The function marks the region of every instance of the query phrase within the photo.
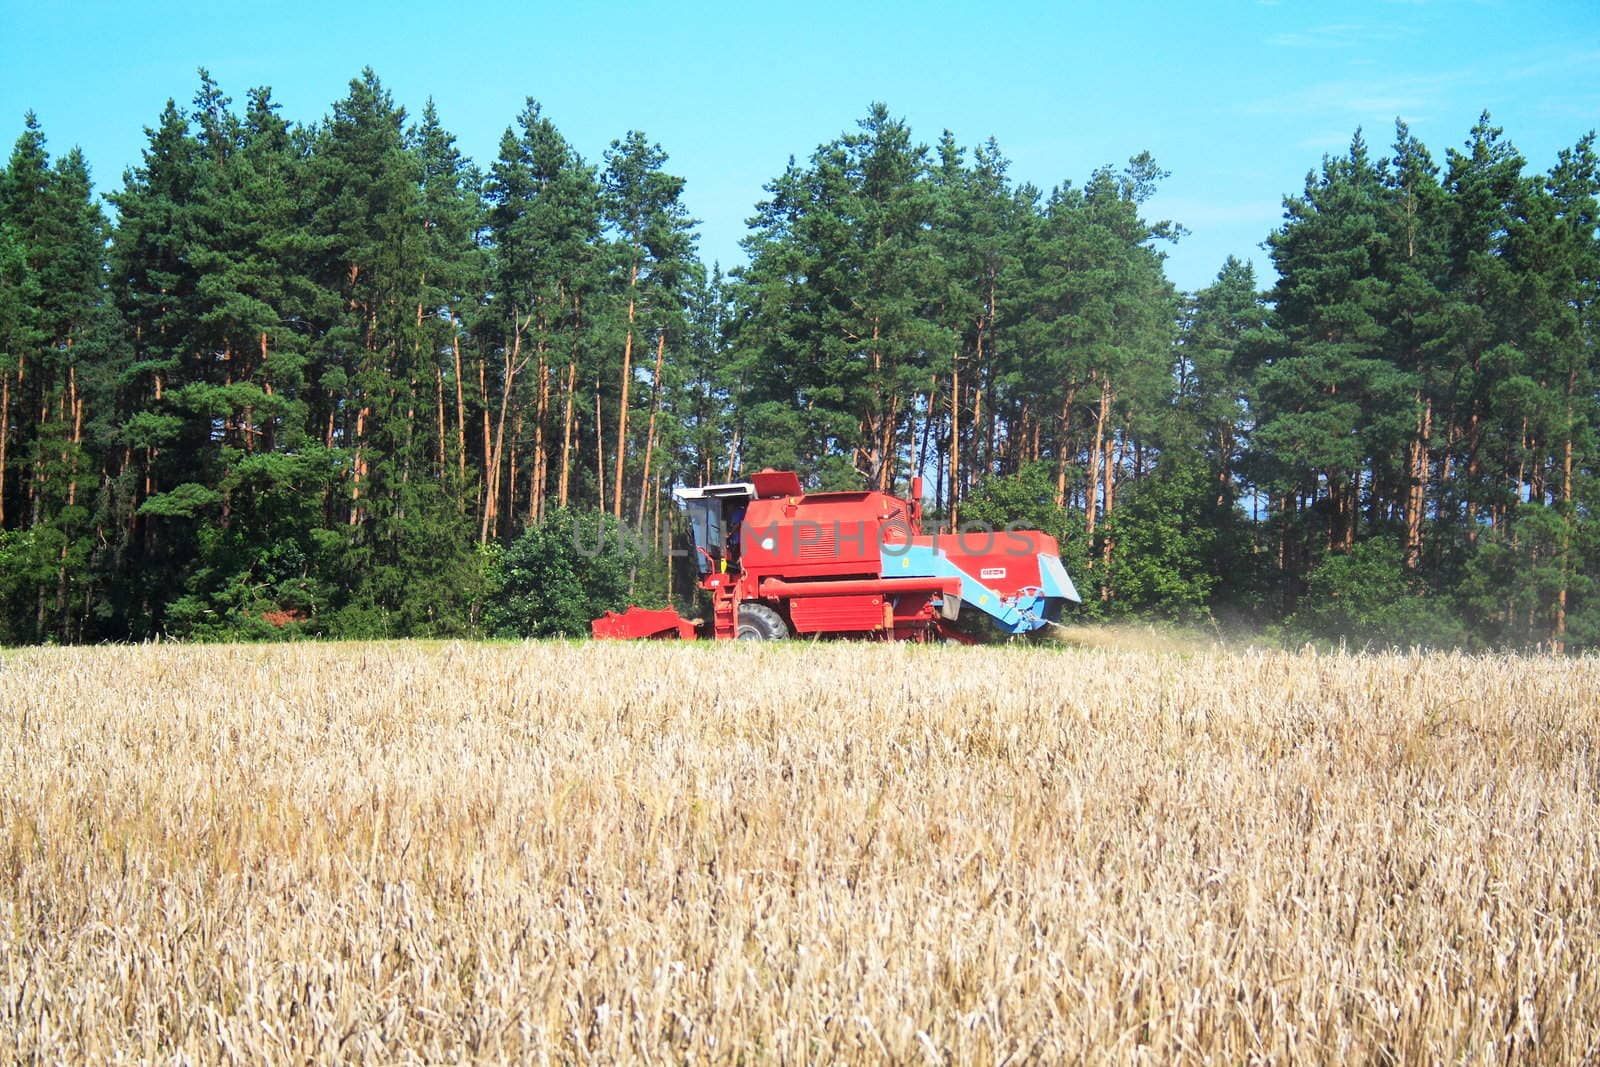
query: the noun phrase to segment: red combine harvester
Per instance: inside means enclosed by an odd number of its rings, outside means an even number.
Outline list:
[[[1001,633],[1021,635],[1054,623],[1066,603],[1080,600],[1060,561],[1056,540],[1042,532],[1014,530],[924,535],[921,530],[921,478],[913,479],[910,502],[876,491],[805,493],[795,473],[768,469],[743,482],[673,490],[688,513],[703,588],[711,594],[713,613],[710,637],[776,640],[792,635],[843,635],[916,640],[940,639],[972,640],[967,629],[953,626],[964,610],[981,612]],[[692,638],[703,625],[672,610],[632,607],[623,613],[608,612],[590,626],[595,638]]]

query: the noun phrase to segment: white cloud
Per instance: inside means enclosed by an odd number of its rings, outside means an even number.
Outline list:
[[[1600,49],[1580,49],[1548,56],[1502,69],[1499,73],[1500,77],[1507,80],[1521,80],[1551,76],[1576,69],[1589,72],[1600,65]]]
[[[1393,25],[1374,25],[1358,23],[1322,24],[1302,31],[1280,33],[1267,38],[1268,46],[1291,48],[1350,48],[1405,39],[1415,34],[1415,28]]]
[[[1447,109],[1448,102],[1464,90],[1473,95],[1508,82],[1549,81],[1553,83],[1595,70],[1600,64],[1600,49],[1586,47],[1509,57],[1493,66],[1477,65],[1427,74],[1390,76],[1359,76],[1323,81],[1246,104],[1242,109],[1245,114],[1296,116],[1323,126],[1330,120],[1371,125],[1401,117],[1412,123],[1421,123]],[[1569,99],[1582,99],[1567,93]]]
[[[1565,96],[1543,99],[1536,105],[1538,112],[1564,120],[1577,120],[1580,125],[1586,123],[1593,127],[1596,114],[1600,116],[1600,94],[1586,96]]]
[[[1315,84],[1260,100],[1246,106],[1246,113],[1264,115],[1288,114],[1314,118],[1340,117],[1366,121],[1404,116],[1413,122],[1425,119],[1424,112],[1437,109],[1447,90],[1470,79],[1473,71],[1463,70],[1429,75],[1338,79]]]

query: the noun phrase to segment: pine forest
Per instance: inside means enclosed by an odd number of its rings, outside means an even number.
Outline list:
[[[673,486],[732,480],[765,467],[796,470],[810,488],[908,490],[922,476],[930,525],[1020,522],[1056,535],[1089,619],[1166,619],[1351,646],[1586,649],[1600,645],[1599,401],[1600,163],[1588,132],[1540,171],[1487,114],[1452,146],[1430,150],[1406,129],[1354,131],[1347,150],[1315,160],[1260,249],[1240,249],[1198,293],[1176,290],[1163,265],[1184,221],[1151,217],[1163,166],[1133,143],[1127,161],[1035,185],[1015,174],[1000,143],[916,130],[878,103],[831,141],[790,157],[749,211],[745,263],[726,269],[700,260],[691,196],[664,146],[635,129],[585,160],[535,100],[510,120],[492,161],[467,159],[434,106],[402,107],[368,69],[321,120],[290,119],[263,88],[235,100],[202,70],[194,97],[153,114],[141,160],[100,196],[83,157],[28,115],[0,174],[0,643],[582,634],[594,612],[626,603],[691,603]]]

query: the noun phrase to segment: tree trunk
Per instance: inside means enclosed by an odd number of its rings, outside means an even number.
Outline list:
[[[141,499],[147,499],[153,494],[153,478],[152,471],[155,458],[160,451],[152,446],[146,446],[144,460],[143,495]],[[157,401],[161,400],[162,386],[161,374],[157,373],[153,377],[154,396]],[[142,525],[139,520],[136,508],[130,519],[130,529],[141,529],[141,544],[142,542]],[[0,479],[0,486],[3,486],[3,479]]]
[[[354,436],[355,442],[352,466],[352,490],[348,521],[348,525],[357,525],[360,515],[361,484],[365,469],[365,462],[362,455],[362,448],[367,418],[371,409],[363,405],[357,412]]]
[[[1327,499],[1328,503],[1325,548],[1330,552],[1338,550],[1341,546],[1341,533],[1343,521],[1342,511],[1344,506],[1341,487],[1334,472],[1328,470],[1325,474],[1327,485]]]
[[[1527,443],[1529,451],[1541,457],[1541,461],[1534,463],[1528,477],[1527,494],[1528,502],[1545,505],[1547,492],[1546,470],[1542,458],[1545,453],[1545,444],[1542,439],[1534,438]]]
[[[1425,399],[1418,417],[1417,432],[1411,443],[1408,460],[1408,483],[1404,511],[1404,520],[1406,529],[1405,552],[1405,566],[1411,570],[1416,570],[1421,561],[1422,535],[1428,481],[1430,472],[1428,445],[1432,430],[1432,399]]]
[[[1451,485],[1454,474],[1454,450],[1459,437],[1459,429],[1453,421],[1447,421],[1441,466],[1441,474],[1440,481],[1441,491],[1447,490]]]
[[[890,396],[887,412],[880,412],[882,422],[878,436],[874,446],[878,454],[876,488],[885,492],[892,490],[897,464],[895,441],[895,431],[898,419],[899,396]]]
[[[950,532],[956,532],[958,520],[958,502],[960,498],[960,399],[959,350],[953,361],[951,380],[950,407],[951,417],[948,480],[948,517]]]
[[[1339,550],[1347,550],[1353,546],[1358,525],[1361,473],[1357,471],[1352,480],[1339,483],[1336,488],[1330,488],[1330,494],[1336,494],[1337,504],[1335,510],[1336,518],[1332,548]]]
[[[1469,418],[1469,424],[1467,434],[1468,452],[1466,473],[1468,498],[1466,509],[1466,535],[1469,544],[1476,544],[1477,536],[1477,519],[1476,484],[1479,467],[1480,426],[1478,412],[1473,412]]]
[[[981,377],[982,369],[981,365],[975,367],[968,387],[972,395],[972,415],[969,423],[973,444],[972,453],[964,472],[964,486],[971,487],[976,484],[977,476],[982,473],[982,460],[981,453],[983,418],[983,395],[981,387]]]
[[[1015,424],[1008,424],[1006,439],[1006,449],[1008,468],[1008,473],[1016,474],[1029,459],[1028,455],[1029,439],[1034,419],[1027,400],[1025,398],[1019,406]]]
[[[603,422],[600,386],[596,380],[595,389],[595,424],[596,446],[597,508],[603,515],[605,509],[606,486],[605,461],[603,451]]]
[[[76,385],[75,364],[69,367],[69,407],[72,417],[72,430],[69,445],[69,459],[68,463],[69,479],[67,503],[69,507],[75,505],[77,482],[79,448],[82,437],[82,399],[79,395]]]
[[[416,383],[414,379],[408,381],[408,400],[405,418],[406,427],[401,476],[401,484],[409,483],[412,461],[412,451],[416,435]],[[397,509],[397,516],[403,519],[404,509],[403,505]]]
[[[506,421],[515,379],[523,365],[519,360],[523,333],[531,322],[531,318],[519,323],[513,318],[514,333],[511,351],[505,357],[500,401],[493,447],[486,462],[486,480],[485,501],[480,530],[480,544],[487,544],[491,530],[497,530],[499,515],[499,493],[504,451]],[[488,414],[486,409],[485,414],[486,446]]]
[[[643,472],[640,484],[640,496],[636,526],[642,529],[646,512],[647,493],[650,482],[652,459],[655,442],[655,431],[660,402],[660,383],[664,360],[665,329],[658,332],[658,343],[653,378],[651,407],[649,416]]]
[[[984,400],[987,410],[987,426],[984,439],[984,460],[981,473],[987,478],[997,473],[998,417],[998,406],[995,396],[994,370],[990,366],[984,385]]]
[[[1571,565],[1570,559],[1573,516],[1571,499],[1573,463],[1573,445],[1570,428],[1563,447],[1563,463],[1562,494],[1564,523],[1561,540],[1562,559],[1552,636],[1552,649],[1557,654],[1564,654]]]
[[[437,418],[436,466],[438,479],[443,483],[447,473],[447,457],[446,448],[447,436],[444,391],[442,369],[435,360],[436,413]]]
[[[660,479],[658,475],[650,497],[652,505],[651,512],[652,552],[657,553],[661,552],[660,535]],[[670,578],[669,576],[668,587],[670,591]],[[640,522],[641,528],[643,524],[642,518]],[[670,573],[670,562],[668,569]]]
[[[1527,463],[1530,452],[1530,442],[1528,438],[1528,418],[1523,416],[1518,441],[1518,456],[1516,480],[1518,502],[1526,501],[1532,504],[1533,500],[1527,480]],[[1508,469],[1510,465],[1510,447],[1508,443],[1505,455],[1502,460],[1502,469]]]
[[[1232,496],[1232,476],[1230,459],[1234,445],[1234,435],[1231,427],[1225,426],[1218,433],[1219,453],[1218,492],[1216,503],[1219,508],[1226,506]]]
[[[892,422],[886,411],[885,402],[886,394],[883,381],[883,360],[881,346],[881,321],[874,316],[869,351],[874,395],[870,410],[858,425],[857,441],[864,440],[868,447],[857,446],[857,454],[865,456],[866,466],[864,473],[868,489],[883,490],[886,464],[885,445],[886,423]],[[854,465],[861,471],[859,462]]]
[[[463,381],[463,368],[458,323],[452,311],[451,321],[454,362],[458,460],[458,505],[460,510],[464,511],[464,496],[466,481],[465,420]]]
[[[981,442],[985,450],[980,473],[987,478],[995,472],[995,457],[998,414],[994,392],[995,384],[993,344],[988,345],[987,360],[983,343],[987,330],[994,322],[996,302],[996,285],[995,274],[991,270],[983,322],[978,338],[978,356],[982,388],[982,404],[987,406],[988,418],[987,432],[983,428],[983,423],[975,418],[972,429],[983,436],[982,442],[975,439],[974,452]]]
[[[1282,515],[1280,549],[1280,572],[1283,576],[1284,614],[1293,614],[1298,604],[1298,584],[1300,573],[1300,543],[1293,537],[1294,521],[1300,510],[1300,495],[1296,492],[1284,496],[1280,509]]]
[[[481,410],[482,450],[482,468],[478,483],[478,498],[477,505],[480,510],[480,521],[482,514],[481,510],[485,505],[491,458],[492,454],[491,435],[492,421],[487,398],[487,387],[486,374],[487,354],[480,354],[478,365],[479,402]]]
[[[1569,373],[1567,387],[1566,423],[1563,447],[1561,490],[1561,506],[1563,515],[1561,577],[1557,592],[1555,616],[1552,635],[1552,649],[1558,654],[1564,654],[1571,565],[1571,543],[1574,518],[1573,493],[1574,452],[1572,423],[1573,413],[1573,397],[1576,386],[1576,370]]]
[[[536,521],[542,522],[547,512],[550,456],[551,451],[547,427],[550,411],[551,369],[548,363],[542,360],[540,371],[540,389],[538,405],[538,425],[536,435],[536,477],[532,489],[536,503],[534,508]]]
[[[548,451],[546,439],[546,424],[548,415],[550,384],[550,370],[546,355],[546,344],[542,338],[538,345],[537,369],[538,393],[536,404],[536,416],[533,467],[531,475],[527,521],[530,526],[537,523],[543,518],[548,474]]]
[[[1124,434],[1113,431],[1104,441],[1104,456],[1102,468],[1104,481],[1103,498],[1103,515],[1108,521],[1114,508],[1117,469],[1123,458],[1126,439]],[[1102,561],[1104,569],[1101,587],[1101,600],[1106,601],[1110,599],[1109,577],[1114,547],[1114,539],[1108,532],[1103,540]]]
[[[629,392],[632,372],[631,359],[633,345],[638,267],[637,259],[630,270],[630,288],[627,312],[627,327],[621,377],[620,390],[616,456],[616,474],[614,487],[613,516],[620,520],[622,516]]]
[[[258,334],[260,361],[252,376],[258,373],[262,380],[263,395],[272,396],[272,386],[266,374],[269,348],[269,339],[266,331],[262,331]],[[253,447],[252,436],[265,436],[264,446],[267,451],[272,451],[271,421],[269,417],[265,432],[253,423],[253,410],[246,408],[247,429],[246,450]]]
[[[1077,389],[1075,385],[1068,388],[1059,417],[1059,431],[1056,480],[1055,507],[1060,508],[1065,506],[1071,420],[1071,410],[1075,400]]]
[[[572,447],[576,368],[575,357],[569,364],[566,379],[563,404],[563,435],[558,492],[558,507],[565,509],[569,502],[570,470]]]
[[[938,388],[938,378],[935,373],[928,393],[922,432],[917,450],[917,457],[915,475],[922,475],[926,467],[928,454],[936,412]]]
[[[7,468],[9,425],[10,388],[10,373],[0,371],[0,529],[4,529],[5,515],[5,488]]]
[[[1106,444],[1106,460],[1103,471],[1105,482],[1103,498],[1103,518],[1108,518],[1114,509],[1115,495],[1120,471],[1125,466],[1128,436],[1126,426],[1119,430],[1114,430]]]
[[[1090,468],[1087,481],[1085,505],[1086,519],[1086,536],[1092,539],[1096,528],[1097,508],[1097,498],[1101,474],[1102,450],[1104,442],[1105,421],[1109,412],[1110,394],[1109,384],[1102,380],[1100,384],[1100,397],[1097,412],[1093,444],[1090,450]]]
[[[497,528],[502,526],[501,515],[514,516],[517,502],[518,458],[517,442],[521,440],[524,415],[520,409],[516,414],[510,439],[507,446],[508,456],[506,467],[507,475],[507,489],[504,497],[505,507],[497,510],[496,523]],[[497,529],[497,535],[502,531]]]
[[[903,440],[896,440],[894,447],[896,462],[891,479],[892,486],[898,478],[898,458],[903,455],[908,465],[908,487],[911,478],[921,474],[920,467],[911,468],[916,464],[918,437],[913,403],[909,404],[903,432]]]

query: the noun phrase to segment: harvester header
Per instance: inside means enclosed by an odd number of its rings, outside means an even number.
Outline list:
[[[1042,532],[1011,529],[922,534],[921,478],[913,479],[910,501],[879,491],[805,493],[795,473],[768,469],[746,481],[675,489],[673,494],[687,512],[702,588],[710,593],[713,610],[709,637],[765,640],[805,635],[850,635],[913,640],[971,640],[968,627],[955,625],[964,612],[977,612],[1003,634],[1028,634],[1057,620],[1065,604],[1080,599],[1060,560],[1056,540]],[[609,612],[591,625],[596,638],[682,638],[699,635],[700,626],[672,610],[631,608],[621,614]]]

